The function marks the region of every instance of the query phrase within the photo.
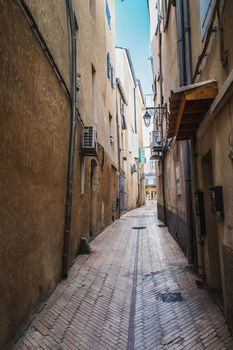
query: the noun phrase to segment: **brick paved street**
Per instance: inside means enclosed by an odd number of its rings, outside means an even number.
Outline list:
[[[217,350],[224,349],[233,349],[233,342],[226,327],[221,313],[206,289],[198,289],[195,282],[196,276],[187,269],[187,261],[177,245],[164,227],[160,227],[155,215],[155,206],[150,205],[130,212],[105,230],[91,244],[93,252],[89,257],[86,255],[78,256],[72,268],[68,279],[60,284],[35,319],[31,327],[24,336],[16,348],[17,350],[40,349],[74,350],[79,349],[123,349],[146,349],[150,350],[167,349],[179,350],[184,349],[192,350],[205,349]],[[167,302],[163,300],[168,292],[175,293],[179,301],[173,302]]]

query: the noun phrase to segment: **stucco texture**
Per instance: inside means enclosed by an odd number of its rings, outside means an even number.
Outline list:
[[[1,14],[0,29],[1,40],[0,47],[0,64],[1,68],[0,87],[0,137],[1,141],[0,186],[0,262],[2,267],[0,273],[1,286],[0,321],[0,348],[7,349],[9,343],[5,341],[13,334],[22,322],[53,287],[60,277],[61,258],[64,218],[65,184],[69,126],[69,103],[42,51],[39,47],[17,5],[13,2],[0,1],[0,10]]]

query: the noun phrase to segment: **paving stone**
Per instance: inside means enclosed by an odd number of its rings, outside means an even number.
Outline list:
[[[216,350],[233,349],[233,341],[227,329],[222,315],[206,289],[198,289],[195,282],[196,276],[186,268],[187,260],[165,227],[157,227],[160,223],[155,216],[154,205],[140,208],[126,214],[123,220],[118,220],[101,233],[91,244],[92,254],[78,256],[70,271],[68,279],[60,283],[35,319],[31,326],[17,345],[16,350],[34,350],[38,349],[65,350],[128,350],[129,326],[131,324],[131,335],[134,339],[134,350]],[[166,303],[160,298],[163,293],[180,293],[184,301]],[[132,230],[132,226],[146,226],[144,230]]]

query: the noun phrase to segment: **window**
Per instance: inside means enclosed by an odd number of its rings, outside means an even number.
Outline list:
[[[157,76],[155,75],[154,81],[152,87],[152,89],[154,93],[154,97],[158,96],[157,95]]]
[[[107,56],[107,75],[110,80],[111,77],[111,63],[110,58],[110,54],[108,51]]]
[[[89,0],[89,10],[91,15],[94,20],[96,16],[96,0]]]
[[[97,109],[96,92],[96,71],[93,65],[92,66],[92,116],[94,121],[96,122],[97,116]]]
[[[212,15],[215,3],[216,0],[200,0],[200,16],[201,34],[201,38],[203,39],[208,26],[210,20]]]
[[[125,152],[125,146],[124,135],[122,131],[121,134],[121,148],[122,158],[125,160],[127,160]]]
[[[113,129],[113,119],[111,114],[109,112],[109,131],[110,143],[112,146],[114,142]]]
[[[111,84],[113,89],[115,89],[116,85],[116,77],[114,68],[111,66]]]
[[[165,31],[168,24],[169,15],[170,9],[170,2],[172,1],[168,0],[162,0],[162,9],[161,9],[163,21],[163,30]]]
[[[108,2],[107,0],[106,1],[106,15],[108,24],[110,29],[111,29],[111,16],[109,7]]]
[[[126,121],[124,113],[124,103],[121,97],[120,98],[120,113],[122,118],[121,122],[121,126],[122,130],[126,130],[127,128]]]
[[[146,164],[145,151],[145,149],[141,148],[139,150],[139,160],[140,164]]]
[[[120,98],[120,111],[121,115],[124,115],[124,103],[121,97]]]

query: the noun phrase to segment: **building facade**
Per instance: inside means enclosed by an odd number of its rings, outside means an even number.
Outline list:
[[[233,196],[233,156],[232,152],[233,138],[232,99],[233,85],[233,46],[231,38],[233,5],[232,1],[183,0],[169,1],[160,1],[148,0],[148,6],[150,15],[153,64],[155,106],[163,106],[162,122],[158,128],[163,137],[161,151],[154,156],[158,161],[158,207],[159,217],[168,227],[170,231],[188,257],[189,263],[197,268],[203,280],[211,290],[217,302],[224,311],[228,325],[233,331],[233,307],[232,284],[233,249],[232,234],[233,212],[232,208]]]
[[[66,276],[70,265],[79,251],[81,238],[85,238],[87,242],[94,237],[117,217],[117,196],[118,182],[117,145],[111,141],[116,135],[115,117],[116,113],[115,54],[115,4],[113,0],[47,1],[17,0],[13,1],[0,1],[1,20],[0,25],[1,40],[0,47],[1,82],[0,87],[1,139],[0,194],[1,200],[0,259],[2,267],[1,271],[0,336],[0,349],[10,349],[37,308],[53,290],[61,277]],[[84,148],[84,127],[91,127],[85,129],[91,143]]]
[[[121,207],[120,211],[133,209],[140,205],[144,204],[145,200],[144,164],[145,160],[143,149],[142,117],[145,106],[144,97],[140,83],[136,78],[132,62],[129,51],[124,48],[116,47],[116,68],[117,84],[118,88],[117,93],[117,102],[119,126],[119,154],[120,176],[120,191],[121,195],[120,202]]]

